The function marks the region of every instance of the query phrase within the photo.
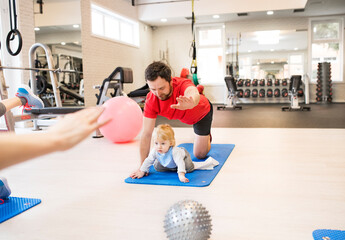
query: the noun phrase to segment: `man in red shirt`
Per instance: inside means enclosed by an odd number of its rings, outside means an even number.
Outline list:
[[[163,116],[169,119],[177,119],[186,124],[193,125],[195,136],[193,154],[198,158],[205,158],[211,147],[210,138],[210,134],[213,112],[212,106],[208,99],[203,95],[200,95],[198,90],[190,79],[171,77],[171,69],[165,64],[161,62],[154,62],[145,69],[145,77],[150,90],[150,91],[147,95],[144,110],[143,132],[141,136],[140,145],[140,150],[141,164],[149,154],[150,149],[152,133],[154,129],[157,115]],[[131,176],[134,176],[134,172]]]

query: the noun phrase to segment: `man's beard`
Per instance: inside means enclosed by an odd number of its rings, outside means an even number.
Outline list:
[[[169,85],[169,93],[168,94],[164,94],[159,96],[157,96],[160,100],[164,101],[170,98],[172,91],[172,86]]]

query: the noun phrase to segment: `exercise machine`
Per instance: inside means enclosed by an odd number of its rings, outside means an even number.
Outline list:
[[[288,94],[290,98],[290,104],[292,104],[288,107],[282,107],[282,111],[310,111],[311,109],[310,107],[300,106],[299,103],[299,93],[302,81],[302,76],[300,75],[292,75],[290,81]]]
[[[18,116],[13,116],[12,112],[7,112],[5,115],[6,126],[8,131],[14,131],[14,126],[15,122],[29,120],[33,120],[34,126],[33,130],[39,130],[39,125],[38,121],[44,119],[49,119],[57,117],[57,116],[75,112],[84,109],[83,107],[62,107],[60,95],[61,86],[58,86],[58,83],[56,73],[65,71],[74,72],[73,70],[67,70],[53,69],[53,59],[49,47],[40,43],[35,43],[30,49],[29,53],[30,57],[29,59],[30,67],[28,68],[10,67],[2,66],[0,61],[0,93],[1,99],[8,99],[6,82],[1,69],[27,70],[31,71],[30,78],[30,83],[33,93],[37,95],[38,90],[37,87],[37,82],[35,73],[39,71],[46,71],[50,72],[51,86],[53,90],[56,107],[50,107],[39,109],[33,109],[24,112],[25,114]],[[117,67],[110,75],[109,77],[104,80],[102,86],[99,87],[100,93],[97,97],[97,105],[101,105],[111,97],[119,96],[123,95],[123,83],[133,83],[133,77],[132,70],[128,68]],[[46,54],[47,60],[48,68],[35,68],[35,62],[34,55],[35,51],[38,47],[42,47]],[[107,93],[110,93],[110,97],[107,97]],[[110,92],[112,88],[114,92]]]
[[[227,76],[225,77],[225,81],[228,91],[227,104],[222,106],[217,106],[217,110],[242,110],[242,106],[237,106],[237,100],[239,92],[237,89],[236,83],[234,78],[231,76]]]

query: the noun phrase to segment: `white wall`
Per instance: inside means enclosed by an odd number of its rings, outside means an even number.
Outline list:
[[[151,28],[143,24],[139,24],[140,32],[140,47],[138,48],[122,44],[112,41],[92,36],[91,31],[91,21],[90,2],[89,0],[81,1],[82,25],[82,41],[83,63],[83,67],[85,90],[85,102],[87,106],[94,105],[96,104],[96,99],[95,94],[99,92],[98,90],[94,90],[92,86],[101,84],[105,78],[109,76],[116,67],[127,67],[132,68],[133,72],[134,84],[124,84],[124,91],[127,93],[140,87],[145,84],[144,73],[146,66],[151,63],[153,59],[152,54],[152,32]],[[135,8],[131,6],[130,1],[114,0],[98,0],[92,2],[117,13],[132,19],[137,20],[137,13]]]
[[[50,26],[67,25],[76,24],[80,24],[81,22],[80,4],[80,0],[59,0],[61,1],[49,2],[43,5],[43,14],[35,14],[35,22],[37,27]],[[38,4],[35,4],[35,12],[39,12]],[[31,3],[32,5],[32,1],[28,1]]]

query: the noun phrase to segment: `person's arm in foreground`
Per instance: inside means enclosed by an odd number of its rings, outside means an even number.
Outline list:
[[[65,116],[55,125],[50,128],[46,131],[41,133],[24,134],[18,135],[11,133],[0,135],[0,169],[22,162],[29,159],[56,151],[61,151],[69,149],[76,145],[91,134],[91,133],[109,121],[98,123],[97,120],[103,111],[104,109],[100,107],[91,107]]]
[[[193,86],[188,86],[190,87],[187,87],[184,93],[184,96],[180,96],[176,98],[178,103],[176,104],[172,104],[171,107],[172,108],[180,110],[184,110],[191,109],[198,105],[200,100],[200,95],[197,88]]]

